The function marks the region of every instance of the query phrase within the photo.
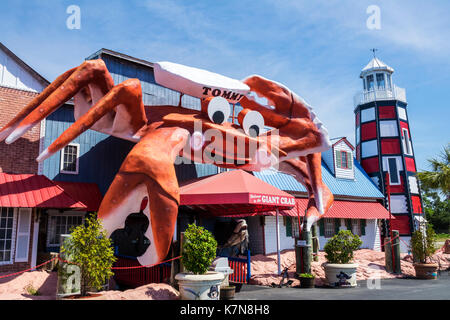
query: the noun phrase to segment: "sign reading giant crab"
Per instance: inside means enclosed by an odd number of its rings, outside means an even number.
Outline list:
[[[174,165],[180,158],[202,163],[212,163],[220,167],[259,171],[278,165],[278,170],[292,175],[306,187],[309,199],[305,222],[307,230],[329,209],[333,201],[333,195],[322,181],[321,172],[321,152],[331,147],[327,132],[306,102],[282,84],[255,75],[239,81],[203,70],[166,62],[154,63],[155,80],[158,84],[201,99],[201,110],[183,109],[181,96],[179,106],[166,105],[144,106],[139,79],[129,79],[116,85],[102,60],[90,60],[62,74],[37,96],[0,131],[0,140],[10,144],[73,97],[75,122],[44,151],[38,156],[37,161],[42,161],[56,153],[85,131],[91,129],[131,141],[136,143],[119,169],[101,204],[98,214],[109,236],[116,230],[124,227],[125,221],[130,212],[136,212],[144,198],[148,197],[149,205],[142,212],[149,218],[149,225],[146,229],[147,249],[138,259],[141,264],[150,264],[162,261],[169,251],[176,223],[180,196]],[[238,102],[244,108],[237,117],[239,125],[229,121],[231,105]],[[255,94],[266,99],[266,105],[256,98]]]

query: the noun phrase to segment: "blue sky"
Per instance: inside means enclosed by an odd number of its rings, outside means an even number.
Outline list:
[[[2,3],[0,14],[0,41],[50,81],[66,70],[80,64],[86,57],[103,47],[151,61],[171,61],[205,69],[240,79],[252,74],[259,74],[285,84],[310,103],[332,137],[345,136],[354,144],[354,132],[353,95],[362,88],[359,72],[372,58],[371,48],[378,48],[377,56],[395,69],[393,80],[395,84],[406,89],[409,118],[418,169],[428,169],[427,159],[435,156],[450,139],[449,107],[450,95],[450,1],[387,0],[351,1],[342,0],[222,1],[155,1],[151,0],[107,1],[46,0],[36,1],[15,0]],[[81,10],[81,30],[69,30],[66,26],[67,15],[66,10],[69,5],[78,5]],[[377,5],[380,9],[381,29],[369,29],[365,24],[370,15],[366,11],[369,5]]]

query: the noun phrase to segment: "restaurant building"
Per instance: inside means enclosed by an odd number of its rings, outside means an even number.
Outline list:
[[[97,211],[101,200],[126,156],[133,146],[133,143],[88,129],[67,146],[47,159],[38,167],[29,166],[28,171],[5,169],[0,184],[0,205],[2,212],[1,223],[6,225],[4,237],[0,226],[0,252],[4,252],[0,264],[0,272],[7,266],[13,266],[22,261],[31,266],[36,265],[38,252],[59,251],[58,236],[69,232],[70,228],[83,223],[86,213]],[[250,253],[255,254],[267,254],[286,249],[292,249],[299,232],[299,223],[304,215],[307,203],[306,189],[291,176],[277,171],[249,172],[222,169],[210,164],[193,163],[176,165],[176,171],[181,190],[181,202],[175,239],[179,239],[179,234],[188,224],[194,221],[215,233],[218,221],[245,219],[248,227]],[[346,138],[333,139],[333,147],[322,155],[322,173],[324,182],[335,196],[335,203],[318,224],[320,247],[339,230],[348,229],[361,236],[364,248],[379,250],[383,231],[381,220],[390,218],[385,206],[384,195],[355,158],[355,149]],[[164,104],[178,106],[180,99],[180,93],[156,84],[151,62],[106,49],[101,49],[86,59],[103,59],[116,84],[130,78],[137,78],[141,81],[144,104],[149,106]],[[45,150],[58,136],[74,122],[73,104],[69,101],[45,119],[39,127],[37,148],[29,158],[34,160],[41,150]],[[200,110],[200,100],[183,94],[181,100],[184,107]],[[11,158],[20,158],[22,153],[2,143],[3,154]],[[275,206],[270,203],[273,199],[264,196],[283,196],[285,203]],[[24,106],[14,103],[17,110],[9,110],[7,118],[11,118]],[[216,186],[221,186],[221,195],[216,199],[210,193]],[[49,84],[41,79],[42,84],[35,89],[34,95]],[[26,247],[27,242],[29,250],[17,255],[17,248]],[[251,203],[250,195],[255,202],[259,193],[260,199],[269,203]],[[210,183],[197,190],[199,183],[204,183],[211,179]],[[190,193],[193,189],[200,193],[195,197]],[[27,73],[17,73],[20,80]],[[1,70],[9,69],[3,62]],[[261,187],[271,191],[266,193],[262,192]],[[7,86],[0,84],[0,92]],[[236,105],[236,115],[240,110],[240,106]],[[225,185],[233,188],[226,192]],[[224,179],[235,183],[223,183]],[[27,74],[36,76],[36,71]]]

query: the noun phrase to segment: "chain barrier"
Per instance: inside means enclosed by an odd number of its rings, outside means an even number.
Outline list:
[[[0,275],[0,279],[9,277],[21,274],[22,273],[28,272],[50,263],[55,260],[57,260],[61,262],[75,265],[79,265],[78,264],[70,261],[64,260],[58,255],[58,256],[31,268],[17,272],[5,275]],[[157,266],[158,265],[172,261],[180,258],[183,256],[179,256],[174,258],[163,261],[155,264],[140,266],[120,267],[113,267],[110,269],[115,270],[136,269],[140,268]]]
[[[0,279],[13,276],[16,275],[26,272],[36,269],[53,261],[60,258],[58,257],[60,256],[53,258],[52,259],[45,262],[34,267],[21,271],[10,274],[0,276]]]
[[[400,240],[401,240],[400,236],[396,236],[394,237],[389,241],[383,244],[381,244],[382,247],[386,246],[385,245],[390,243],[394,240],[398,238],[400,238]]]

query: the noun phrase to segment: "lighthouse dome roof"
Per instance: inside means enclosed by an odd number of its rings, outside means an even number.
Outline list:
[[[394,69],[386,64],[382,61],[375,57],[362,69],[360,76],[361,78],[365,75],[374,71],[386,71],[390,73],[394,73]]]

